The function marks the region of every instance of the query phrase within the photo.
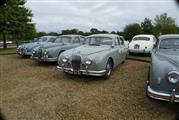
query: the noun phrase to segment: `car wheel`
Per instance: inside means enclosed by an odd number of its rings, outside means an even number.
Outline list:
[[[109,59],[106,65],[106,72],[104,76],[105,79],[107,79],[111,76],[113,64],[111,59]]]

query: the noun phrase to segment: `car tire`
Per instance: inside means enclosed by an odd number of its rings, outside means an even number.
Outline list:
[[[106,65],[106,72],[104,76],[102,76],[106,79],[109,79],[111,75],[113,66],[113,63],[111,59],[108,59],[108,61]]]

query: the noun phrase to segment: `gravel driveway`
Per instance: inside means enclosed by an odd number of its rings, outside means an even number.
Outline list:
[[[170,103],[153,100],[148,99],[145,94],[145,85],[147,77],[147,73],[149,64],[141,62],[127,60],[126,62],[115,69],[110,79],[108,80],[104,80],[98,77],[82,76],[68,76],[63,73],[56,70],[56,64],[37,64],[36,62],[26,58],[21,58],[15,55],[4,55],[0,57],[0,104],[1,112],[3,113],[7,120],[56,120],[61,119],[72,120],[91,119],[102,120],[106,119],[119,120],[119,119],[124,120],[124,119],[131,120],[135,119],[148,120],[176,120],[177,112],[179,113],[179,104],[170,104]]]

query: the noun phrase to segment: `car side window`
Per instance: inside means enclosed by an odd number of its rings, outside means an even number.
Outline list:
[[[80,41],[79,37],[75,37],[73,41],[73,43],[80,43]]]
[[[80,43],[83,44],[85,43],[85,37],[80,37]]]
[[[121,45],[124,45],[124,40],[121,36],[120,38],[120,41]]]
[[[118,46],[120,45],[120,42],[118,37],[116,38],[115,39],[115,45]]]

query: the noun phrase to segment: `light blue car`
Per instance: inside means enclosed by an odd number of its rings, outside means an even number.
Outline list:
[[[70,49],[78,47],[83,44],[83,43],[85,39],[86,38],[80,35],[62,35],[58,37],[57,37],[55,41],[52,43],[48,44],[44,44],[40,46],[35,48],[32,53],[31,58],[38,61],[39,62],[53,62],[57,61],[58,56],[63,52]]]
[[[23,56],[31,56],[32,52],[32,51],[34,48],[39,46],[42,45],[48,44],[54,42],[54,41],[56,38],[56,36],[43,36],[39,38],[38,39],[36,42],[28,43],[20,45],[19,46],[16,51],[18,55]]]

